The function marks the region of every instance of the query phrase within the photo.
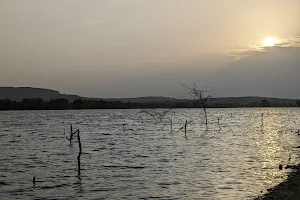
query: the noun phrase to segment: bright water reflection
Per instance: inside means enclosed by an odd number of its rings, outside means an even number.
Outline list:
[[[277,184],[284,179],[287,170],[279,171],[278,164],[288,164],[289,155],[291,155],[290,164],[297,163],[299,154],[296,147],[300,144],[297,134],[288,130],[298,128],[300,109],[290,108],[280,108],[254,109],[208,109],[210,129],[206,132],[201,115],[201,111],[196,109],[176,109],[172,117],[174,133],[170,133],[170,126],[167,121],[161,124],[156,124],[146,116],[139,114],[139,110],[93,110],[0,112],[0,199],[135,199],[243,199],[252,198],[268,188]],[[76,157],[78,152],[77,143],[70,146],[63,134],[63,130],[69,123],[73,123],[74,127],[81,129],[83,149],[81,177],[77,177]],[[193,123],[188,125],[187,139],[180,130],[186,119],[193,118]],[[261,130],[261,113],[264,113],[263,130]],[[221,131],[217,124],[217,116],[222,116],[220,123]],[[31,180],[34,175],[38,181],[34,187]]]

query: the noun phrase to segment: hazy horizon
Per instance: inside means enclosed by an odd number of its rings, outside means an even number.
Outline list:
[[[216,1],[192,0],[185,1],[175,0],[158,1],[154,0],[129,0],[125,2],[120,0],[86,1],[73,0],[57,1],[40,1],[36,0],[20,1],[3,0],[0,4],[2,29],[0,33],[0,86],[49,88],[65,94],[75,94],[88,97],[111,98],[121,98],[151,96],[181,97],[187,94],[181,84],[190,84],[194,82],[202,87],[211,87],[215,97],[232,96],[257,96],[287,98],[300,98],[300,55],[300,0],[283,1],[279,0],[247,0],[243,1],[233,0]],[[262,41],[268,38],[276,39],[273,45]]]

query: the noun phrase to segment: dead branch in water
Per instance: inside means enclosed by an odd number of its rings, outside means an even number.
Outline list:
[[[66,139],[70,141],[70,145],[71,144],[73,137],[74,134],[76,134],[76,132],[73,132],[73,128],[71,123],[70,128],[70,134],[69,139],[66,135],[65,130],[64,128],[64,134],[66,138]]]
[[[222,117],[217,117],[219,129],[221,130],[220,123],[219,122],[221,118],[222,120]]]
[[[262,113],[261,116],[261,131],[263,131],[264,121],[264,113]]]
[[[184,126],[185,132],[185,136],[186,138],[186,134],[187,122],[188,124],[187,119]]]
[[[171,129],[171,134],[173,131],[173,125],[172,116],[169,116],[168,118],[170,123]]]
[[[185,137],[186,137],[187,127],[187,125],[192,123],[192,120],[189,121],[189,123],[187,119],[185,122],[185,125],[178,130],[182,130],[184,128],[185,133]]]

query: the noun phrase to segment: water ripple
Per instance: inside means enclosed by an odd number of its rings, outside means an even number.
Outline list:
[[[279,165],[292,165],[298,163],[300,139],[295,130],[298,130],[296,124],[300,124],[300,109],[292,108],[249,108],[245,109],[208,109],[209,129],[206,130],[200,109],[175,109],[172,117],[173,121],[172,134],[168,120],[157,124],[145,116],[140,116],[139,110],[89,110],[0,112],[0,199],[150,199],[226,199],[230,200],[252,198],[283,180],[290,169],[278,170]],[[65,138],[63,134],[65,128],[67,133],[71,122],[74,129],[80,129],[83,152],[81,156],[81,173],[78,177],[77,166],[78,143],[74,141],[71,145]],[[192,124],[188,125],[186,138],[180,129],[186,120],[194,119]],[[221,131],[217,124],[217,116],[223,116],[221,122]],[[264,128],[261,127],[261,113],[264,113]],[[31,182],[35,175],[36,183]]]

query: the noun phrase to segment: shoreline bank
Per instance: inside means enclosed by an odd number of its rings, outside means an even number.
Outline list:
[[[261,196],[255,198],[254,200],[299,200],[300,198],[300,165],[295,165],[297,166],[291,166],[290,168],[294,169],[293,170],[292,172],[288,173],[287,178],[286,180],[276,186],[267,190],[269,192]]]

